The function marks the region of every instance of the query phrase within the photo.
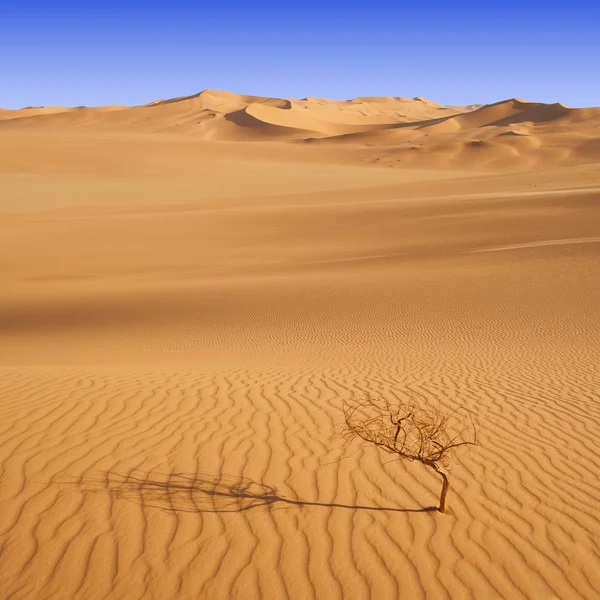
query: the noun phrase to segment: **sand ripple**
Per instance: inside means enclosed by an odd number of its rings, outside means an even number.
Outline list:
[[[489,363],[485,358],[468,366],[455,363],[343,369],[227,369],[209,372],[197,368],[180,371],[40,368],[2,370],[0,400],[2,429],[0,495],[0,576],[3,598],[78,598],[393,597],[593,597],[599,587],[600,492],[596,483],[600,474],[600,383],[589,356],[581,353],[556,364],[541,362],[535,369]],[[480,446],[458,457],[448,517],[431,512],[440,482],[418,465],[399,464],[369,448],[346,447],[337,436],[340,401],[363,389],[389,396],[407,390],[436,400],[443,390],[443,403],[472,409],[480,430]]]

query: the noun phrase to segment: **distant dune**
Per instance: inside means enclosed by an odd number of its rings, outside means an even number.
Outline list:
[[[379,97],[359,97],[345,102],[308,97],[301,100],[272,98],[206,90],[195,95],[157,101],[134,107],[113,106],[92,108],[34,107],[0,112],[0,132],[10,130],[116,132],[180,134],[198,139],[218,141],[313,141],[367,147],[362,160],[388,166],[408,165],[450,169],[466,167],[486,170],[544,168],[559,164],[591,163],[600,159],[597,144],[589,143],[600,135],[600,108],[572,109],[560,104],[545,104],[512,99],[486,105],[444,106],[423,98]],[[514,136],[529,136],[528,143]],[[378,154],[377,147],[385,148],[385,155]]]

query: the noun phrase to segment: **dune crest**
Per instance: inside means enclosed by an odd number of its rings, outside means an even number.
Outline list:
[[[157,101],[134,107],[113,106],[90,108],[42,107],[0,111],[0,131],[86,131],[92,133],[159,133],[185,136],[207,141],[284,142],[320,141],[332,148],[339,144],[341,152],[347,153],[350,146],[358,160],[380,166],[448,169],[463,168],[487,170],[522,170],[566,164],[590,164],[600,159],[594,140],[600,135],[600,108],[573,109],[559,103],[547,104],[514,98],[484,105],[444,106],[420,96],[414,98],[365,96],[343,101],[307,97],[300,100],[247,95],[207,89],[196,94]],[[526,144],[519,137],[530,136],[530,142]]]

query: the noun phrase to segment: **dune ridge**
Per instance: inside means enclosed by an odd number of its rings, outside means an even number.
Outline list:
[[[206,89],[198,94],[157,101],[134,107],[115,106],[92,108],[42,107],[0,112],[0,131],[79,132],[146,133],[179,135],[207,141],[314,142],[350,146],[362,161],[388,167],[461,168],[465,166],[482,170],[547,168],[553,165],[594,163],[599,159],[597,141],[600,130],[600,108],[573,109],[559,103],[549,104],[530,102],[515,98],[485,105],[444,106],[421,97],[359,97],[345,102],[308,97],[300,100],[244,95]]]

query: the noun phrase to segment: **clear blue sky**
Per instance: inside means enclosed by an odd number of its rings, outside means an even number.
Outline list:
[[[427,2],[412,0],[353,2],[298,0],[259,1],[124,1],[0,0],[0,107],[17,108],[29,105],[68,105],[139,104],[157,99],[192,94],[206,88],[283,97],[317,96],[344,99],[362,95],[424,96],[445,104],[492,102],[514,96],[537,101],[559,101],[572,106],[600,105],[600,1],[565,0],[556,2],[498,0]]]

